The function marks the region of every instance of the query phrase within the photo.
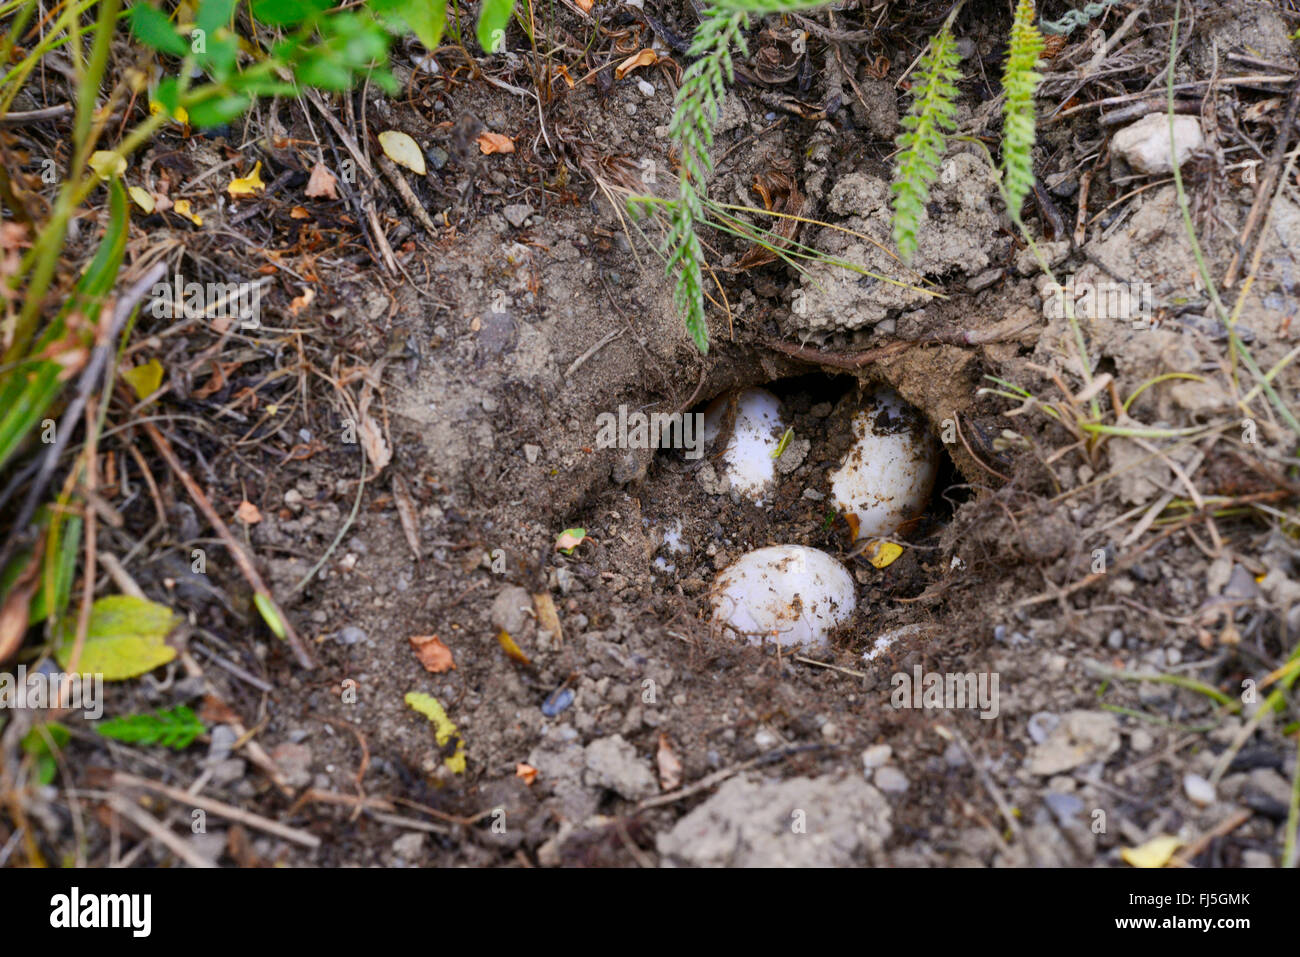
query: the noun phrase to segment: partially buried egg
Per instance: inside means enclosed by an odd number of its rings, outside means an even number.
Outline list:
[[[787,647],[802,645],[817,647],[825,645],[829,633],[852,616],[856,603],[853,578],[841,564],[820,550],[797,545],[763,547],[746,554],[719,573],[709,593],[714,625],[754,644],[770,640]]]
[[[921,514],[930,498],[938,469],[939,453],[938,445],[918,412],[906,403],[890,388],[878,390],[852,419],[854,442],[839,468],[831,473],[831,491],[839,510],[856,520],[856,539],[894,535],[906,522]]]
[[[760,388],[750,388],[718,398],[705,409],[704,436],[706,442],[712,442],[721,435],[726,436],[726,446],[722,457],[723,471],[729,479],[732,487],[758,504],[763,504],[763,497],[773,483],[776,473],[774,454],[778,448],[785,426],[782,420],[779,401],[772,393]]]

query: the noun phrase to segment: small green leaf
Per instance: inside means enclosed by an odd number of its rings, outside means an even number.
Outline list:
[[[177,651],[165,643],[165,638],[180,620],[169,607],[148,600],[125,595],[116,595],[98,599],[92,607],[89,628],[78,666],[82,674],[100,674],[108,681],[123,680],[138,676],[174,659]],[[65,670],[70,666],[76,635],[76,621],[68,620],[62,626],[62,640],[55,653],[56,660]]]
[[[168,77],[160,82],[155,92],[155,100],[160,104],[170,117],[176,118],[179,106],[179,80],[175,77]]]
[[[382,0],[371,5],[379,13],[391,13],[405,22],[424,46],[432,52],[438,47],[446,25],[446,0]]]
[[[240,116],[251,104],[251,97],[242,93],[196,103],[189,110],[190,122],[199,129],[204,129],[223,125]]]
[[[793,435],[793,428],[789,427],[784,432],[775,450],[770,454],[772,459],[779,459],[787,447]]]
[[[130,8],[128,15],[132,33],[145,45],[160,52],[180,57],[185,56],[189,51],[189,45],[177,32],[167,15],[158,9],[146,3],[137,3]]]
[[[253,17],[263,23],[276,26],[291,26],[312,19],[332,5],[332,0],[252,0],[250,7]]]
[[[66,727],[56,722],[48,722],[34,727],[21,740],[22,750],[34,758],[37,782],[42,786],[51,785],[57,772],[57,763],[54,756],[56,752],[63,749],[71,738]]]
[[[561,532],[556,541],[556,549],[570,556],[576,548],[588,538],[586,530],[582,528],[570,528]]]
[[[181,751],[207,730],[204,725],[188,707],[182,705],[168,710],[116,717],[94,725],[97,734],[124,743],[166,747]]]
[[[285,639],[287,634],[285,627],[270,597],[258,592],[254,597],[254,604],[271,631],[280,639]]]
[[[195,27],[204,30],[209,34],[229,24],[238,0],[201,0],[195,19]]]
[[[503,50],[506,29],[515,4],[515,0],[483,0],[477,28],[477,37],[480,47],[489,54],[494,54]]]

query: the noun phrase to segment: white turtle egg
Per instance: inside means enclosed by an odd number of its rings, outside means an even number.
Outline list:
[[[760,388],[746,388],[736,395],[736,413],[729,440],[722,458],[723,470],[730,480],[731,486],[761,506],[764,492],[774,480],[776,473],[774,455],[786,427],[781,418],[779,400],[770,392]],[[723,395],[705,409],[704,440],[711,443],[724,428],[730,399]]]
[[[831,473],[831,492],[841,512],[857,516],[857,539],[890,535],[923,511],[932,493],[939,461],[939,446],[917,413],[890,388],[878,390],[864,408],[855,414],[852,424],[855,440],[840,467]]]
[[[817,647],[825,645],[829,633],[852,616],[856,602],[853,578],[839,562],[820,550],[798,545],[769,546],[746,553],[717,576],[709,594],[715,626],[756,644],[768,639],[786,647],[802,645]]]

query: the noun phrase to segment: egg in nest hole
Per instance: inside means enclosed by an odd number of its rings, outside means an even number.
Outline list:
[[[714,400],[704,411],[704,441],[711,444],[720,436],[724,436],[726,444],[721,456],[723,473],[727,476],[733,488],[760,506],[775,482],[776,464],[774,456],[786,427],[781,414],[780,402],[774,394],[762,388],[747,388],[730,395],[724,395]]]
[[[850,619],[856,606],[855,586],[851,575],[840,563],[822,551],[799,545],[768,546],[746,553],[718,574],[708,595],[715,628],[756,645],[768,640],[785,647],[824,647],[831,630]]]
[[[830,473],[831,493],[837,507],[855,528],[855,540],[893,535],[924,512],[932,494],[940,458],[939,447],[921,415],[889,387],[875,391],[852,419],[853,443],[840,466]]]

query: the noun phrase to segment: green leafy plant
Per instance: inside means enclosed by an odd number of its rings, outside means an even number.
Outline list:
[[[677,271],[674,301],[700,353],[708,353],[708,330],[704,315],[702,263],[703,255],[696,228],[705,218],[702,199],[703,188],[712,169],[709,150],[725,96],[726,83],[734,79],[732,49],[747,55],[742,29],[747,21],[746,14],[711,6],[705,10],[687,55],[695,58],[686,71],[676,98],[669,134],[678,147],[681,165],[678,199],[670,209],[669,234],[665,245],[669,272]]]
[[[206,730],[204,724],[188,707],[182,705],[170,709],[112,718],[98,723],[95,728],[100,735],[123,743],[166,747],[182,751]]]
[[[748,50],[743,32],[751,16],[805,9],[822,5],[826,0],[716,0],[704,7],[687,55],[692,61],[685,70],[674,104],[674,112],[670,125],[670,137],[677,148],[681,167],[677,200],[665,203],[669,230],[662,249],[670,276],[675,275],[674,301],[690,335],[701,354],[708,352],[708,331],[704,311],[703,251],[696,229],[707,221],[705,212],[707,180],[713,168],[709,150],[713,142],[713,130],[721,114],[727,84],[734,79],[733,52],[746,57]],[[636,199],[628,204],[636,210]]]
[[[729,81],[733,79],[733,55],[747,56],[745,33],[750,17],[819,7],[825,0],[714,0],[704,7],[687,55],[690,59],[675,101],[669,133],[681,160],[677,199],[666,201],[641,196],[628,201],[632,211],[656,205],[666,214],[668,229],[662,249],[669,275],[675,277],[674,302],[696,347],[703,353],[708,351],[703,249],[697,232],[705,223],[754,238],[755,230],[738,220],[714,223],[719,206],[707,200],[707,180],[713,169],[709,152]],[[902,260],[907,263],[916,251],[921,220],[950,135],[955,132],[960,58],[951,26],[964,1],[957,1],[922,57],[913,84],[912,104],[903,121],[892,191],[894,239]],[[1015,218],[1033,182],[1032,151],[1035,135],[1034,97],[1041,77],[1033,70],[1044,43],[1033,23],[1033,0],[1018,0],[1004,80],[1005,89],[1003,167],[1008,210]],[[768,247],[784,261],[793,263],[781,245]]]
[[[56,754],[66,746],[70,739],[70,733],[66,727],[57,722],[45,722],[35,726],[22,738],[21,745],[23,751],[32,757],[38,783],[43,786],[48,785],[53,782],[57,769]]]
[[[901,122],[903,130],[896,143],[900,149],[892,185],[893,231],[896,246],[904,261],[909,262],[916,250],[921,219],[946,148],[947,135],[956,130],[956,104],[960,57],[951,31],[952,14],[932,40],[918,67],[910,109]]]
[[[1009,52],[1003,78],[1003,133],[1002,156],[1003,182],[1009,214],[1014,218],[1019,216],[1024,199],[1033,186],[1032,150],[1035,142],[1035,95],[1042,78],[1034,68],[1046,44],[1033,23],[1035,0],[1018,0],[1011,31]]]
[[[0,604],[15,596],[25,601],[31,623],[59,619],[68,601],[81,531],[72,483],[53,509],[41,505],[56,464],[80,418],[74,410],[52,431],[50,416],[83,367],[86,353],[126,342],[109,337],[102,306],[115,289],[127,242],[129,201],[120,175],[130,157],[170,122],[206,129],[233,121],[260,97],[299,94],[305,87],[344,91],[364,78],[391,92],[397,87],[385,64],[392,39],[412,32],[433,50],[446,29],[446,0],[374,0],[368,4],[336,6],[332,0],[206,0],[172,10],[141,0],[74,0],[48,9],[40,0],[10,0],[2,8],[7,21],[0,40],[0,115],[7,113],[42,62],[54,53],[69,62],[75,91],[69,152],[48,214],[38,219],[12,186],[8,155],[0,168],[0,200],[5,206],[5,229],[0,234],[0,257],[6,262],[0,306],[0,470],[26,464],[34,478],[0,487],[0,505],[22,487],[28,492],[0,549]],[[86,204],[102,183],[108,191],[104,230],[97,252],[70,288],[61,285],[63,248],[70,222],[87,214]],[[123,27],[148,52],[148,67],[161,69],[162,76],[146,91],[143,71],[109,72]],[[515,0],[484,0],[479,34],[499,48]],[[110,140],[111,118],[147,91],[151,110],[127,123],[121,136]],[[116,375],[112,359],[90,368],[105,375],[105,401]],[[0,636],[0,658],[12,653],[14,634]],[[31,590],[33,562],[41,562],[38,589]],[[32,440],[37,427],[43,428],[41,445]],[[95,428],[102,426],[104,401]]]

